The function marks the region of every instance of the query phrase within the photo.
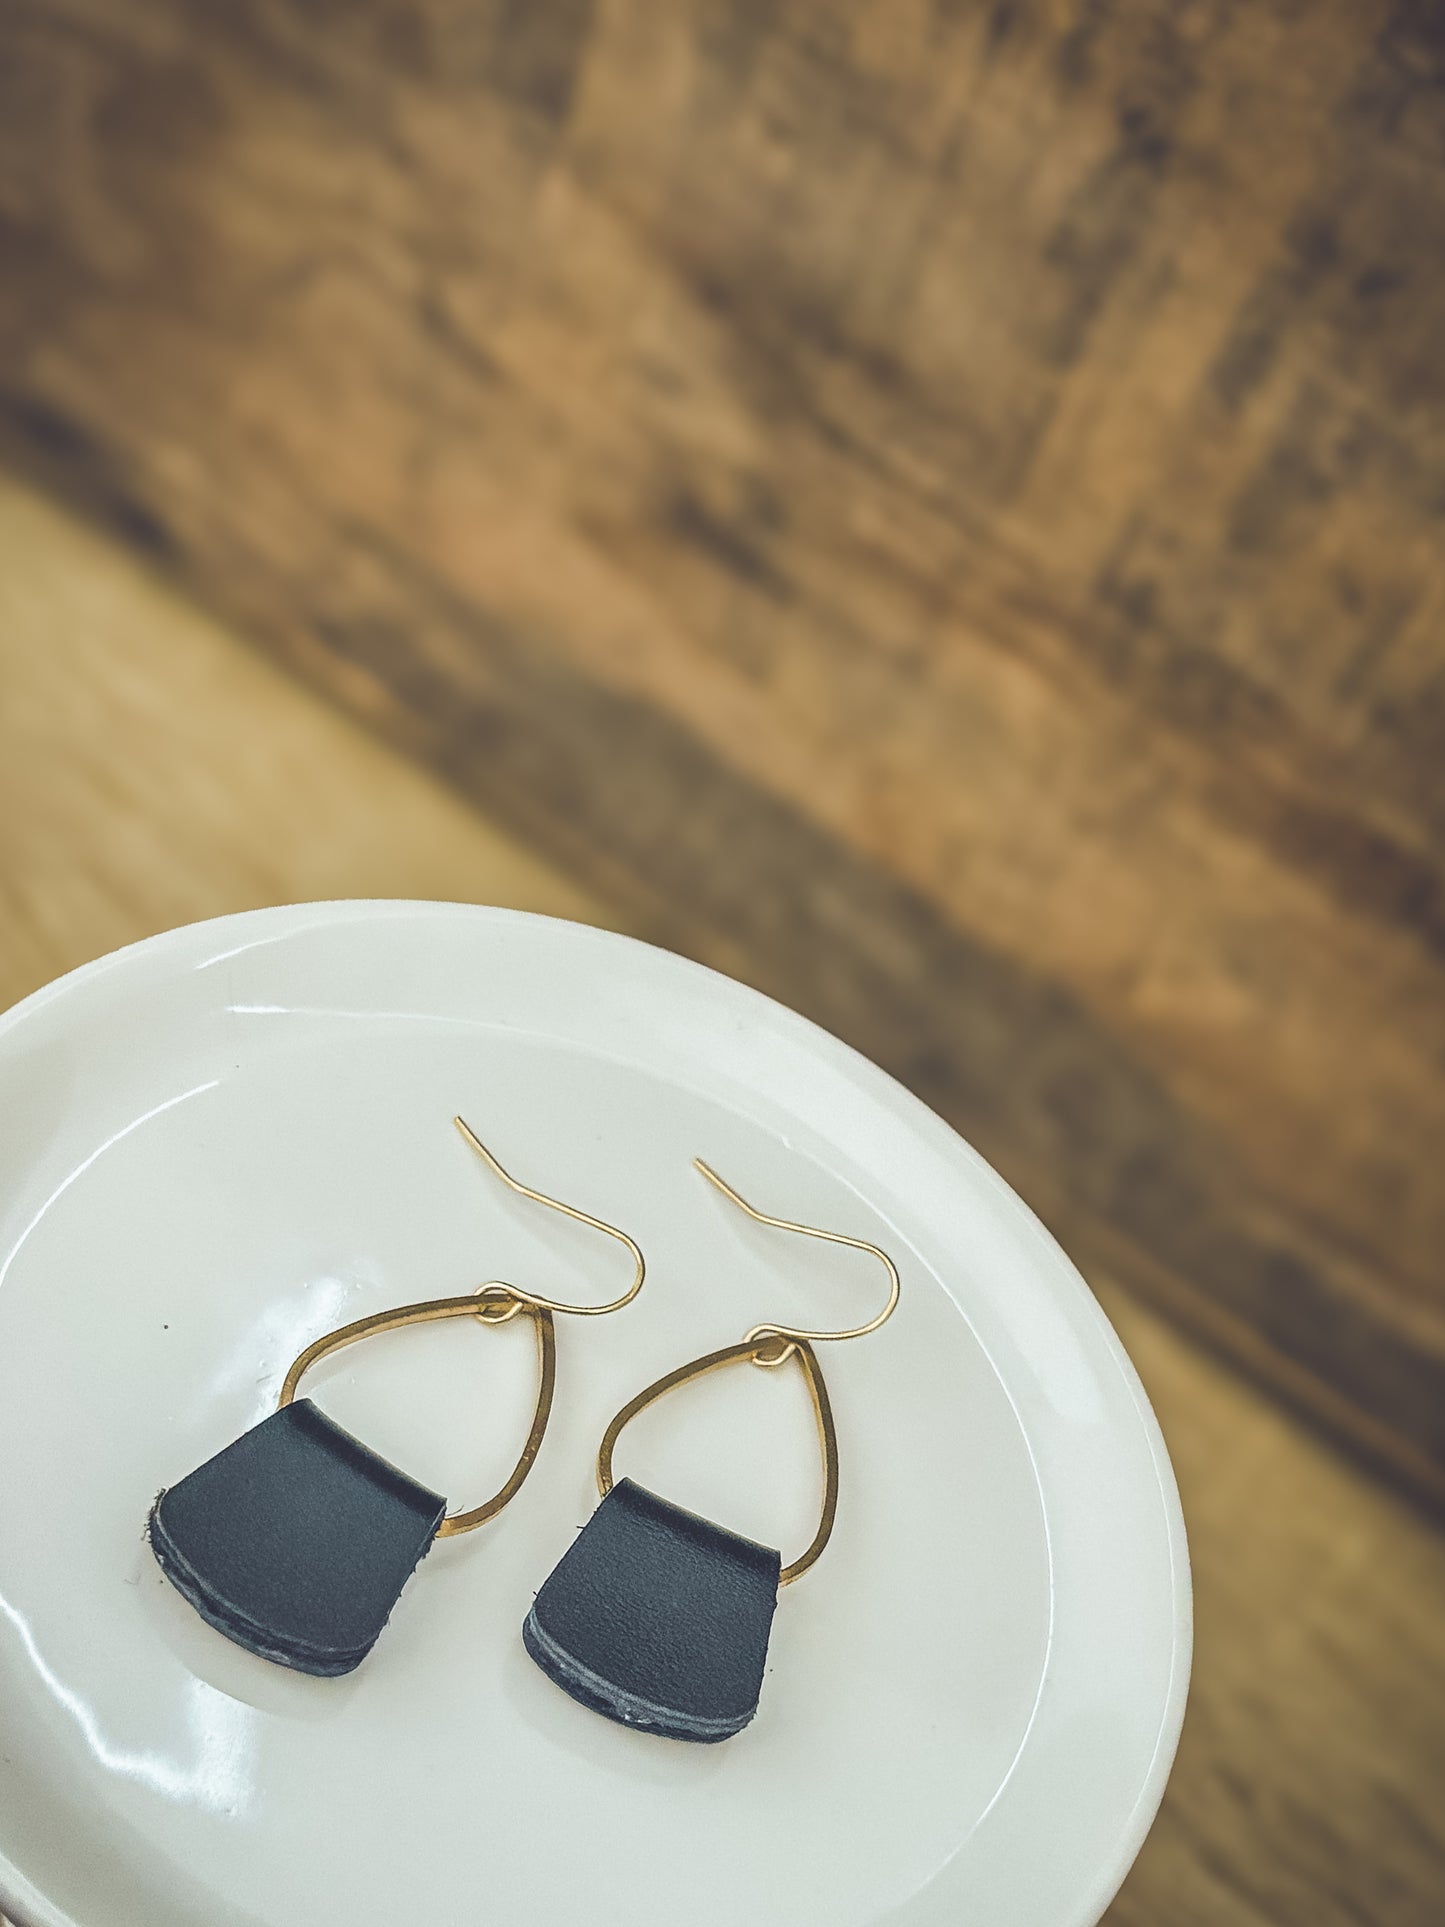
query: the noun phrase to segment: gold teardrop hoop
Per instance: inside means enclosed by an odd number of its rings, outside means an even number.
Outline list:
[[[773,1367],[795,1357],[805,1377],[818,1427],[824,1466],[824,1490],[819,1528],[806,1550],[780,1572],[779,1585],[789,1585],[812,1567],[823,1553],[833,1530],[839,1495],[838,1445],[830,1400],[817,1357],[806,1338],[769,1332],[761,1338],[751,1336],[737,1344],[712,1352],[666,1374],[627,1403],[608,1426],[599,1451],[596,1477],[604,1499],[614,1484],[613,1459],[618,1437],[629,1422],[666,1393],[707,1374],[738,1362]]]
[[[494,1518],[514,1497],[528,1475],[539,1452],[551,1412],[555,1389],[555,1326],[552,1310],[515,1298],[507,1286],[497,1283],[483,1286],[478,1293],[418,1303],[364,1317],[319,1338],[300,1353],[286,1375],[278,1401],[278,1411],[292,1402],[305,1371],[331,1353],[367,1338],[415,1324],[473,1315],[489,1325],[504,1322],[520,1311],[533,1320],[537,1332],[539,1356],[539,1389],[532,1424],[521,1454],[509,1478],[494,1496],[479,1507],[446,1516],[438,1528],[437,1537],[458,1536]],[[493,1305],[507,1307],[501,1316],[487,1315]],[[487,1305],[478,1306],[478,1297],[490,1300]]]
[[[694,1166],[715,1188],[756,1223],[859,1251],[876,1258],[890,1281],[885,1305],[867,1322],[838,1330],[814,1330],[771,1323],[754,1326],[740,1343],[715,1351],[680,1367],[656,1381],[624,1406],[608,1426],[599,1451],[596,1475],[604,1499],[613,1486],[613,1459],[617,1441],[624,1427],[643,1410],[666,1393],[708,1373],[742,1361],[771,1370],[796,1358],[807,1384],[818,1427],[824,1463],[824,1490],[819,1528],[804,1554],[781,1570],[779,1584],[788,1585],[812,1568],[826,1548],[834,1527],[839,1495],[839,1460],[836,1430],[828,1391],[813,1344],[817,1342],[841,1342],[870,1335],[887,1322],[900,1302],[901,1282],[897,1266],[886,1252],[870,1241],[779,1217],[752,1205],[701,1158],[694,1159]]]
[[[437,1537],[457,1536],[495,1518],[520,1489],[538,1455],[553,1405],[556,1369],[554,1312],[600,1317],[628,1305],[641,1289],[645,1274],[645,1259],[635,1240],[619,1228],[522,1183],[510,1175],[465,1121],[456,1115],[453,1125],[493,1172],[512,1191],[602,1233],[624,1246],[633,1261],[633,1278],[622,1294],[606,1304],[589,1306],[548,1299],[503,1281],[490,1281],[471,1294],[422,1302],[366,1316],[319,1338],[301,1352],[287,1372],[278,1401],[278,1410],[292,1403],[304,1372],[330,1353],[367,1338],[415,1324],[471,1316],[487,1326],[504,1324],[521,1313],[531,1319],[536,1327],[539,1355],[539,1390],[531,1426],[518,1463],[501,1489],[481,1506],[447,1516],[438,1528]]]

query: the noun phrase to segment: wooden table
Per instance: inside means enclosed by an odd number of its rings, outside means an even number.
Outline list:
[[[23,489],[0,482],[0,1006],[97,953],[178,922],[273,902],[345,895],[405,895],[499,902],[610,924],[614,915],[412,766],[160,586],[119,551]],[[1093,1280],[1154,1398],[1178,1471],[1192,1540],[1198,1621],[1195,1685],[1176,1772],[1156,1828],[1108,1918],[1121,1927],[1437,1927],[1445,1913],[1445,1541],[1434,1527],[1105,1277]]]
[[[0,459],[84,506],[245,636],[624,909],[630,926],[772,992],[884,1064],[974,1142],[1096,1272],[1117,1278],[1445,1509],[1445,1192],[1427,1148],[1445,1142],[1445,186],[1439,0],[552,0],[400,0],[349,8],[272,0],[8,0],[0,9]]]

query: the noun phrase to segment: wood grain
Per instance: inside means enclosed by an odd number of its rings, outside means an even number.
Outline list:
[[[311,6],[244,0],[201,22],[181,1],[11,0],[0,20],[0,446],[112,525],[299,671],[621,905],[640,928],[776,991],[881,1059],[973,1137],[1065,1237],[1433,1496],[1445,1496],[1445,1186],[1445,563],[1445,23],[1426,0],[1184,0],[947,5],[941,0],[723,0]]]
[[[98,954],[181,923],[267,904],[352,896],[405,896],[490,901],[606,925],[606,909],[477,817],[450,792],[231,639],[139,569],[33,497],[0,479],[0,1009]]]
[[[1198,1615],[1195,1681],[1178,1764],[1158,1822],[1108,1918],[1117,1927],[1432,1927],[1445,1910],[1445,1538],[1133,1298],[1110,1286],[1101,1293],[1156,1403],[1175,1461],[1190,1527]],[[35,500],[0,483],[0,1004],[111,945],[178,921],[279,900],[363,892],[471,896],[585,917],[601,911],[430,780],[256,658],[114,551]]]
[[[1156,1827],[1107,1919],[1116,1927],[1436,1927],[1445,1912],[1445,1570],[1445,1539],[1142,1306],[1114,1288],[1099,1293],[1140,1370],[1166,1431],[1189,1523],[1197,1611],[1194,1685],[1173,1779]]]

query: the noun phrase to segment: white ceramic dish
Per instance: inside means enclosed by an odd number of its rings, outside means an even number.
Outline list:
[[[25,1927],[386,1927],[400,1921],[651,1927],[928,1927],[961,1921],[1072,1927],[1096,1921],[1135,1855],[1159,1803],[1181,1722],[1191,1647],[1184,1527],[1166,1452],[1143,1392],[1104,1316],[1061,1251],[989,1167],[906,1091],[830,1036],[740,985],[654,949],[579,926],[462,905],[341,903],[259,912],[172,932],[77,971],[0,1018],[0,1902]],[[524,1179],[626,1225],[649,1253],[647,1289],[616,1318],[560,1321],[558,1409],[532,1479],[502,1518],[427,1558],[368,1662],[340,1683],[290,1675],[236,1649],[201,1623],[159,1575],[140,1531],[152,1497],[270,1409],[285,1365],[309,1338],[362,1312],[503,1277],[594,1300],[626,1264],[607,1243],[505,1193],[449,1129],[459,1109]],[[823,1351],[844,1451],[839,1527],[819,1567],[781,1596],[759,1718],[725,1746],[693,1749],[611,1727],[565,1697],[525,1658],[518,1631],[534,1591],[592,1509],[595,1447],[612,1411],[657,1374],[766,1320],[842,1322],[869,1314],[880,1282],[871,1261],[752,1227],[689,1170],[697,1151],[764,1207],[877,1239],[898,1257],[905,1297],[876,1337]],[[306,1391],[378,1450],[458,1502],[493,1489],[514,1454],[535,1390],[528,1330],[415,1328],[328,1360]],[[819,1473],[801,1379],[742,1368],[662,1403],[629,1430],[618,1469],[791,1555],[811,1534]]]

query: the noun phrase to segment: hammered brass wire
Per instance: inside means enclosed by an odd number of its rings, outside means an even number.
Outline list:
[[[627,1424],[648,1406],[672,1389],[739,1361],[774,1365],[790,1355],[796,1357],[806,1380],[818,1428],[824,1463],[824,1494],[819,1529],[803,1554],[780,1572],[779,1585],[789,1585],[816,1563],[829,1541],[836,1516],[839,1488],[838,1444],[831,1405],[818,1360],[807,1340],[795,1340],[779,1358],[758,1358],[759,1343],[750,1338],[704,1356],[670,1372],[632,1399],[614,1418],[605,1432],[599,1453],[597,1473],[599,1489],[604,1499],[614,1484],[613,1459],[618,1438]]]
[[[514,1470],[496,1495],[478,1507],[444,1517],[436,1536],[448,1537],[467,1532],[495,1517],[517,1493],[537,1457],[549,1419],[555,1391],[555,1324],[550,1308],[515,1304],[508,1318],[520,1309],[535,1321],[539,1352],[539,1390],[530,1431]],[[278,1402],[278,1410],[292,1403],[302,1376],[311,1366],[334,1351],[367,1338],[411,1325],[477,1314],[477,1296],[492,1292],[510,1293],[511,1287],[498,1283],[481,1287],[479,1293],[418,1303],[366,1316],[319,1338],[303,1350],[287,1372]]]
[[[535,1462],[547,1427],[555,1393],[555,1313],[598,1317],[623,1308],[635,1298],[645,1278],[645,1261],[639,1245],[623,1231],[572,1206],[543,1194],[513,1178],[459,1115],[452,1122],[489,1167],[513,1191],[621,1242],[634,1259],[634,1278],[628,1289],[613,1301],[599,1306],[577,1305],[541,1297],[505,1281],[493,1280],[467,1295],[417,1303],[361,1318],[314,1341],[299,1354],[285,1375],[277,1409],[290,1405],[304,1372],[328,1354],[363,1339],[414,1324],[470,1316],[487,1325],[503,1325],[521,1312],[535,1322],[539,1349],[539,1390],[530,1431],[514,1470],[500,1490],[481,1506],[445,1517],[438,1529],[437,1537],[457,1536],[495,1517],[516,1494]]]
[[[868,1253],[878,1259],[889,1276],[890,1292],[883,1309],[865,1324],[836,1331],[816,1331],[773,1324],[753,1326],[740,1343],[714,1351],[673,1370],[643,1390],[617,1413],[604,1434],[597,1461],[598,1486],[604,1499],[614,1484],[613,1460],[619,1435],[631,1420],[667,1392],[740,1360],[771,1369],[795,1358],[804,1374],[817,1423],[824,1462],[824,1491],[819,1527],[807,1549],[780,1572],[779,1586],[789,1585],[816,1564],[831,1536],[836,1518],[840,1478],[838,1443],[830,1398],[813,1342],[838,1342],[869,1335],[886,1323],[898,1304],[902,1286],[897,1268],[888,1254],[872,1242],[767,1214],[750,1204],[700,1157],[694,1167],[755,1222]]]

